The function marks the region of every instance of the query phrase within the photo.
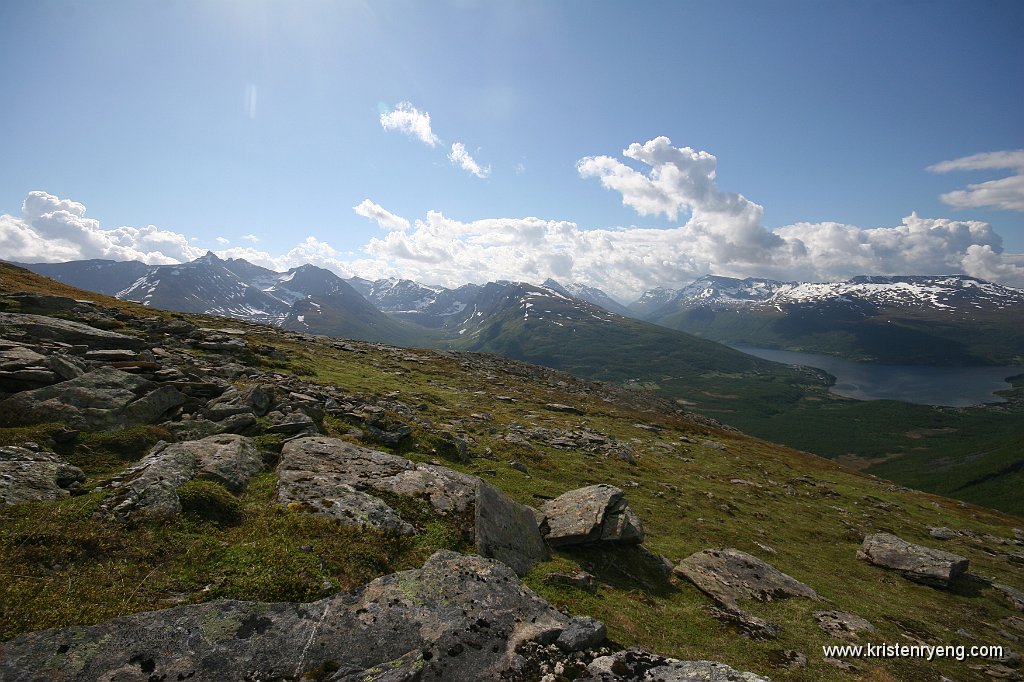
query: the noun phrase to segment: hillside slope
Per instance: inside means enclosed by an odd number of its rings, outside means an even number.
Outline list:
[[[0,267],[0,302],[6,311],[71,317],[145,340],[133,367],[149,382],[169,382],[191,397],[156,423],[100,431],[53,422],[0,427],[0,443],[51,448],[86,473],[75,495],[55,501],[0,506],[0,620],[3,639],[41,628],[90,623],[166,606],[239,599],[308,601],[420,563],[438,547],[467,551],[459,519],[430,512],[430,504],[387,497],[416,531],[411,537],[341,526],[277,501],[278,472],[259,473],[240,493],[192,484],[189,505],[184,513],[122,525],[103,516],[111,482],[160,439],[182,442],[205,422],[239,417],[226,396],[278,395],[295,417],[278,423],[262,416],[251,423],[253,442],[272,458],[290,433],[274,425],[288,423],[409,459],[410,466],[432,462],[483,478],[521,503],[537,506],[572,489],[599,483],[619,486],[646,531],[646,554],[635,545],[559,548],[525,575],[524,583],[555,606],[604,620],[613,641],[688,660],[717,660],[779,680],[985,680],[991,675],[1013,676],[1014,659],[850,658],[846,669],[824,659],[821,646],[843,643],[820,628],[814,614],[823,609],[855,613],[875,627],[861,642],[1020,646],[1021,611],[994,583],[1022,590],[1020,518],[908,490],[815,457],[736,433],[649,394],[588,382],[560,372],[489,355],[408,349],[327,339],[260,325],[162,312],[93,295],[94,307],[38,295],[85,295],[13,268]],[[667,578],[655,556],[662,555],[675,564],[699,551],[727,547],[743,550],[800,580],[826,599],[741,600],[743,612],[779,626],[774,639],[741,638],[722,618],[724,607],[678,574]],[[971,573],[946,590],[919,584],[856,557],[865,535],[883,531],[969,558]],[[110,352],[69,360],[107,371],[128,356]],[[4,331],[6,347],[29,341],[48,354],[68,351]],[[212,638],[224,627],[208,619],[203,630]],[[243,636],[255,636],[261,623],[254,618]],[[792,666],[792,650],[805,656],[806,664]],[[594,582],[571,577],[584,570]]]

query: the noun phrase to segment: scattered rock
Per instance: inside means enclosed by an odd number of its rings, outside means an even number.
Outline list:
[[[38,339],[42,339],[76,345],[85,345],[91,348],[141,350],[149,344],[143,339],[97,328],[76,322],[48,316],[0,312],[0,335],[7,337],[25,335]]]
[[[747,612],[735,605],[718,607],[710,607],[706,609],[710,616],[736,630],[742,635],[751,639],[760,640],[776,639],[778,635],[778,627],[765,620]]]
[[[548,550],[538,527],[538,511],[514,501],[492,485],[482,480],[477,480],[475,511],[475,536],[477,553],[482,556],[499,560],[512,568],[519,576],[523,576],[534,564],[548,559]]]
[[[610,655],[595,658],[588,667],[588,677],[578,678],[578,682],[622,682],[628,680],[659,682],[770,682],[769,679],[747,672],[740,672],[725,664],[708,661],[682,661],[660,656],[636,649],[630,649]]]
[[[940,588],[947,588],[952,581],[966,572],[969,563],[966,558],[947,552],[909,543],[894,535],[883,533],[867,536],[857,556],[875,565],[894,570],[910,580]]]
[[[587,414],[585,410],[581,408],[573,406],[557,403],[549,403],[545,405],[546,410],[557,412],[581,415]]]
[[[361,447],[339,439],[323,437],[305,437],[285,443],[278,469],[279,484],[278,499],[282,504],[334,517],[347,524],[373,527],[405,533],[414,532],[385,502],[373,496],[373,490],[424,498],[440,513],[464,513],[476,498],[477,478],[442,467],[413,463],[405,458]]]
[[[550,573],[544,577],[544,582],[548,584],[566,586],[582,590],[593,594],[597,594],[598,586],[595,576],[585,571],[579,571],[571,574],[563,573]]]
[[[91,626],[77,626],[36,632],[0,644],[0,678],[14,682],[45,678],[56,682],[81,679],[321,679],[328,673],[335,680],[371,679],[388,680],[442,679],[447,680],[499,679],[507,672],[520,644],[531,641],[557,641],[570,627],[580,634],[571,636],[578,646],[596,642],[598,627],[569,619],[520,584],[513,571],[499,562],[442,551],[433,555],[421,568],[384,576],[356,590],[308,604],[218,601],[132,615]],[[383,675],[388,670],[396,671],[397,678]]]
[[[856,640],[862,632],[872,632],[876,629],[872,624],[863,618],[852,613],[840,611],[817,611],[813,615],[819,626],[825,634],[841,639]]]
[[[763,601],[793,597],[802,597],[817,600],[822,598],[811,588],[759,559],[733,548],[696,552],[680,562],[674,569],[675,574],[684,577],[717,602],[727,606],[735,606],[740,599],[751,598]]]
[[[807,656],[801,652],[790,649],[782,650],[768,651],[768,657],[774,666],[782,668],[794,669],[805,668],[808,662]]]
[[[1002,584],[993,584],[992,587],[1004,595],[1017,610],[1024,611],[1024,592],[1013,587]]]
[[[606,627],[604,623],[591,617],[585,616],[573,617],[555,641],[556,646],[566,652],[580,651],[597,647],[606,640]]]
[[[38,451],[34,448],[10,446],[1,446],[0,451],[0,503],[10,505],[33,501],[52,501],[68,496],[69,492],[85,481],[85,475],[81,469],[71,465],[54,453]]]
[[[510,467],[527,475],[529,472],[528,468],[523,464],[517,461],[510,462]]]
[[[155,384],[137,376],[113,368],[103,367],[73,379],[42,388],[17,393],[0,403],[0,425],[16,426],[47,422],[63,422],[75,428],[94,430],[157,422],[161,416],[186,401],[184,396],[172,386]]]
[[[934,538],[942,540],[949,540],[956,536],[955,532],[948,528],[942,527],[929,527],[929,535]]]
[[[544,504],[540,509],[547,517],[547,541],[553,546],[562,546],[588,544],[599,542],[618,542],[630,544],[642,543],[644,536],[643,527],[638,517],[630,509],[621,489],[605,484],[599,484],[570,491]]]

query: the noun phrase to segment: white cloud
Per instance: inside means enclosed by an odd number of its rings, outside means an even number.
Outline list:
[[[215,237],[215,241],[219,244],[223,246],[229,244],[230,240],[221,236]]]
[[[523,175],[526,171],[526,166],[521,162],[517,162],[513,168],[516,175]]]
[[[479,165],[467,151],[463,143],[457,142],[452,145],[448,158],[451,163],[480,178],[485,178],[489,176],[491,171],[490,166],[482,168]]]
[[[434,147],[439,143],[440,139],[431,129],[430,115],[425,112],[421,112],[408,102],[401,102],[396,105],[394,110],[381,113],[380,120],[382,127],[386,130],[395,130],[416,137],[429,146]]]
[[[1024,211],[1024,150],[1012,150],[977,154],[932,165],[927,170],[937,173],[947,173],[957,171],[996,170],[1010,170],[1015,172],[1007,177],[975,184],[969,184],[966,189],[944,193],[940,197],[943,202],[956,208],[992,208],[1004,210]]]
[[[242,239],[254,243],[260,242],[260,239],[257,235],[249,233],[251,234],[242,235]]]
[[[381,206],[373,202],[369,199],[364,199],[361,203],[352,208],[357,214],[375,221],[381,229],[390,230],[407,230],[410,226],[409,221],[388,211]]]
[[[42,191],[32,191],[28,195],[22,205],[22,217],[0,214],[0,251],[7,259],[28,262],[57,262],[69,260],[100,258],[119,260],[138,260],[151,264],[173,263],[192,259],[202,255],[205,250],[191,246],[184,235],[160,229],[152,225],[141,228],[123,226],[110,231],[102,229],[98,220],[85,217],[86,210],[83,204],[54,196]]]

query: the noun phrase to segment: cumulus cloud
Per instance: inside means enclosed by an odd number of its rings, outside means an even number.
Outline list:
[[[375,221],[381,229],[390,230],[407,230],[410,226],[409,221],[388,211],[381,206],[373,202],[369,199],[365,199],[360,203],[352,208],[357,214]]]
[[[201,256],[204,251],[189,244],[189,239],[183,235],[150,225],[142,228],[124,226],[111,230],[102,229],[98,220],[85,217],[86,209],[83,204],[54,196],[42,191],[29,192],[22,206],[22,216],[0,215],[0,251],[6,259],[27,262],[56,262],[81,259],[102,258],[118,260],[137,260],[150,264],[164,264],[189,260]]]
[[[242,235],[242,239],[254,243],[260,242],[260,238],[257,235],[249,233],[251,234]]]
[[[464,144],[460,142],[457,142],[452,145],[448,158],[451,163],[480,178],[485,178],[489,176],[491,171],[490,166],[482,168],[467,151]]]
[[[440,139],[431,129],[430,115],[426,112],[421,112],[409,102],[399,102],[394,109],[380,114],[380,120],[382,127],[386,130],[395,130],[417,138],[429,146],[434,147],[439,143]]]
[[[230,240],[221,236],[215,237],[215,241],[219,244],[223,246],[229,244]]]
[[[927,170],[936,173],[947,173],[957,171],[998,170],[1009,170],[1014,172],[1007,177],[975,184],[969,184],[966,189],[944,193],[940,197],[943,202],[956,208],[994,208],[1004,210],[1024,211],[1024,150],[1012,150],[977,154],[932,165]]]

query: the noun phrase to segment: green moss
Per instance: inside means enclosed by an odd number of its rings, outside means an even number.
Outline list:
[[[242,506],[239,500],[221,485],[215,482],[201,479],[193,479],[177,489],[177,493],[180,501],[183,513],[193,515],[203,520],[208,521],[221,525],[236,523],[240,520],[242,513]]]

